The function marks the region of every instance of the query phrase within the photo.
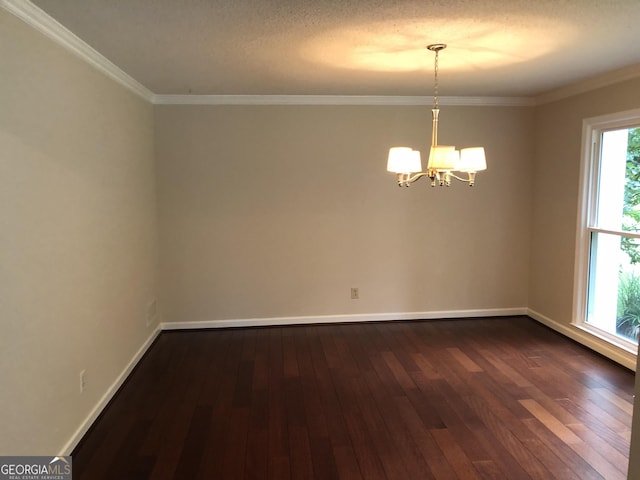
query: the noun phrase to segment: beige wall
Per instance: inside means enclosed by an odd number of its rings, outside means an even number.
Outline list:
[[[535,158],[533,172],[533,196],[531,274],[529,297],[529,307],[558,323],[569,325],[572,321],[575,252],[582,128],[582,119],[640,107],[640,78],[540,106],[536,108]]]
[[[0,8],[0,432],[0,455],[57,455],[152,332],[145,325],[146,303],[156,295],[156,225],[152,106],[100,74]],[[87,389],[79,394],[79,371],[86,369]]]
[[[506,308],[527,306],[530,204],[529,180],[532,151],[533,112],[531,108],[443,107],[441,114],[440,143],[485,144],[490,171],[479,174],[476,188],[457,183],[449,188],[431,188],[424,179],[405,190],[397,187],[394,175],[386,172],[386,153],[390,145],[404,144],[425,150],[430,140],[430,109],[425,107],[355,106],[157,106],[156,111],[156,148],[158,161],[162,296],[166,320],[171,322],[274,317]],[[361,300],[350,300],[350,287],[359,287]]]

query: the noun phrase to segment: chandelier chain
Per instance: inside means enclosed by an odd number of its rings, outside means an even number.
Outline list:
[[[438,81],[439,61],[439,50],[435,50],[434,77],[435,75],[434,88],[434,109],[438,109],[438,103],[439,85]]]

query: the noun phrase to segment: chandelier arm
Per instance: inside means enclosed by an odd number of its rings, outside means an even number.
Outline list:
[[[469,179],[462,178],[450,172],[449,175],[454,178],[460,181],[467,182],[469,182]]]
[[[397,180],[399,186],[408,186],[421,178],[426,177],[433,179],[435,175],[431,172],[419,172],[412,176],[408,174],[397,174]]]
[[[467,183],[471,186],[474,186],[475,176],[475,172],[469,172],[469,178],[466,179],[458,176],[451,171],[439,172],[436,170],[430,170],[426,172],[419,172],[412,176],[409,174],[397,174],[397,182],[400,187],[404,186],[407,187],[413,183],[424,177],[430,178],[432,182],[431,186],[436,186],[437,183],[441,186],[450,186],[450,178],[452,177],[462,182]]]
[[[455,178],[458,180],[469,184],[469,186],[473,186],[475,182],[475,178],[476,172],[468,172],[468,177],[467,179],[459,177],[453,173],[449,173],[450,176]]]
[[[429,172],[420,172],[411,177],[406,180],[406,182],[410,184],[413,183],[423,177],[433,178],[433,175]]]

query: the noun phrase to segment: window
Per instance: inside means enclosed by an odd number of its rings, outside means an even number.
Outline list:
[[[585,119],[583,129],[583,156],[581,170],[581,189],[576,252],[576,289],[574,297],[576,324],[613,343],[632,351],[636,351],[640,329],[640,109],[607,116]]]

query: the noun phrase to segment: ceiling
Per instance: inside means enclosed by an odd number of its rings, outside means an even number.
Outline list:
[[[433,53],[423,48],[429,43],[446,43],[449,47],[440,54],[440,94],[454,96],[532,96],[610,71],[640,63],[640,0],[78,0],[31,0],[36,5],[155,94],[268,95],[428,95],[433,92]]]

